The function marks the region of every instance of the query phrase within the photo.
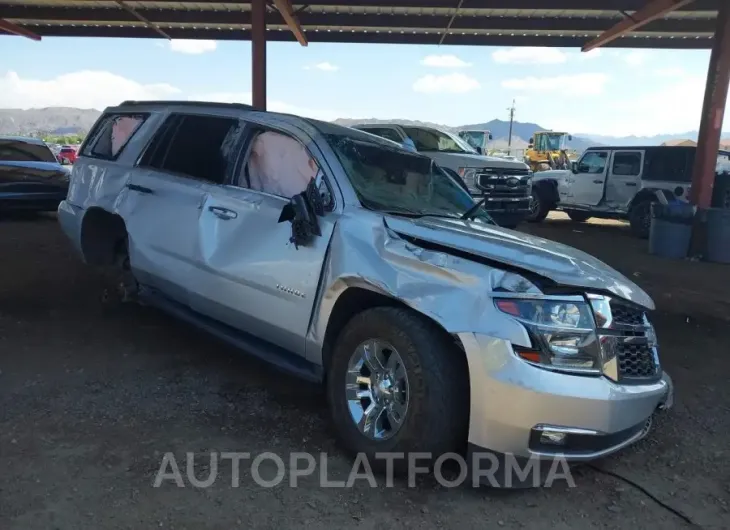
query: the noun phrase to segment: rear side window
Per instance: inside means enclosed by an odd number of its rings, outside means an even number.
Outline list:
[[[110,160],[116,160],[124,148],[132,137],[147,118],[147,114],[111,114],[104,117],[103,121],[98,124],[92,134],[91,141],[84,146],[83,155]]]
[[[166,121],[157,133],[139,164],[149,167],[219,184],[224,183],[232,171],[243,130],[243,123],[236,119],[223,117],[173,114]]]
[[[694,149],[686,149],[682,147],[667,147],[647,150],[645,163],[644,180],[660,181],[683,182],[690,182],[692,177],[692,168]]]
[[[633,152],[615,152],[613,159],[612,171],[613,175],[628,176],[638,176],[641,172],[641,153]]]
[[[35,162],[57,162],[55,157],[47,145],[39,143],[27,142],[15,139],[0,139],[0,161]]]

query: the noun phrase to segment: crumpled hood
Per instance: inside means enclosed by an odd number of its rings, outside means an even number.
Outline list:
[[[502,263],[527,270],[550,279],[561,285],[611,292],[615,295],[650,309],[654,309],[654,302],[644,291],[617,271],[589,254],[563,244],[495,226],[456,219],[429,217],[410,219],[386,215],[385,222],[393,231],[409,236],[478,255]]]

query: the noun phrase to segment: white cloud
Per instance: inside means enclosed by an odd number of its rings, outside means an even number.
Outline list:
[[[560,92],[564,95],[569,96],[574,96],[597,95],[603,93],[604,86],[609,79],[607,75],[602,73],[588,73],[586,74],[565,75],[550,77],[538,77],[532,76],[521,78],[508,79],[502,82],[502,87],[514,90],[533,92]]]
[[[21,78],[16,72],[8,71],[0,79],[0,91],[3,107],[22,109],[55,106],[62,106],[103,109],[108,106],[116,105],[127,99],[143,100],[148,99],[167,99],[177,97],[181,92],[177,87],[164,83],[143,84],[106,71],[85,70],[61,75],[50,79],[39,79]]]
[[[633,67],[639,67],[645,64],[649,60],[651,56],[650,52],[643,50],[634,50],[627,53],[623,54],[623,60],[629,65]]]
[[[595,59],[601,57],[603,51],[599,48],[594,48],[594,49],[588,52],[579,52],[579,58],[582,60],[588,60]]]
[[[416,80],[413,85],[413,91],[430,94],[439,93],[464,93],[479,89],[481,86],[477,80],[461,73],[453,73],[444,75],[434,75],[430,74],[422,77]]]
[[[680,67],[664,67],[666,68],[661,68],[654,70],[654,75],[662,77],[680,77],[686,74],[684,69]]]
[[[421,62],[422,65],[430,67],[445,68],[457,68],[470,67],[472,63],[467,63],[458,57],[450,54],[445,54],[441,55],[427,55]]]
[[[304,69],[307,70],[316,69],[318,70],[331,72],[339,70],[339,67],[328,62],[323,62],[310,66],[305,66]]]
[[[169,44],[172,51],[188,54],[200,54],[215,51],[217,47],[217,42],[210,40],[171,40]]]
[[[499,50],[492,53],[493,60],[498,63],[505,64],[554,64],[565,63],[567,60],[567,55],[563,52],[555,48],[539,47],[514,47],[514,48]]]
[[[338,113],[332,110],[301,107],[287,103],[283,101],[267,99],[267,110],[274,112],[278,112],[297,115],[322,120],[331,121],[347,114],[345,113]],[[188,98],[192,100],[203,101],[213,101],[227,103],[238,103],[251,104],[252,100],[252,96],[251,92],[218,92],[201,94]]]

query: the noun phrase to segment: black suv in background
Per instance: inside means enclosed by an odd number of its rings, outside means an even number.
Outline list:
[[[67,197],[70,169],[60,164],[50,149],[42,140],[34,138],[0,136],[0,210],[55,211],[61,201]]]

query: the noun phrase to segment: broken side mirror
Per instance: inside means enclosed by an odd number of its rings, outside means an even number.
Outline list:
[[[278,223],[290,221],[291,225],[291,234],[290,241],[294,244],[297,249],[301,246],[305,246],[311,243],[314,238],[321,235],[321,231],[317,217],[323,215],[325,209],[321,194],[315,179],[311,179],[305,190],[291,198],[289,203],[283,207]]]

